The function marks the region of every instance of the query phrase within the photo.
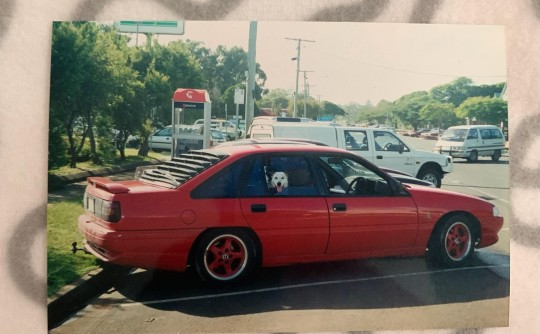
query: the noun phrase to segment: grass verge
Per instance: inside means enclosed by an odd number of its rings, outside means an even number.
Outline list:
[[[79,252],[74,255],[71,251],[71,245],[75,240],[81,248],[83,238],[78,230],[77,223],[78,218],[84,211],[82,203],[84,192],[84,187],[71,185],[66,188],[53,192],[54,196],[49,196],[49,201],[47,207],[47,264],[48,268],[47,279],[47,292],[49,297],[58,292],[62,287],[75,281],[87,273],[100,267],[94,256]],[[146,158],[137,156],[137,149],[126,149],[126,161],[117,160],[107,165],[93,165],[87,162],[78,164],[78,168],[71,168],[65,167],[48,171],[57,175],[67,175],[72,173],[106,167],[133,163],[139,161],[169,158],[169,153],[162,154],[151,151]]]

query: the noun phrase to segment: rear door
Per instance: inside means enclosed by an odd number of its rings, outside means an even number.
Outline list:
[[[265,261],[269,261],[273,264],[285,263],[296,260],[307,260],[311,258],[319,258],[325,253],[329,234],[329,219],[326,201],[316,185],[314,176],[306,157],[301,155],[278,154],[256,156],[251,162],[245,188],[240,200],[242,211],[245,219],[261,240]],[[287,185],[281,192],[277,191],[270,181],[272,175],[277,172],[284,172],[287,176]]]

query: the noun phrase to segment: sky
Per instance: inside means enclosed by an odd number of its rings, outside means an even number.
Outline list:
[[[297,56],[297,41],[288,39],[311,40],[301,42],[299,88],[301,94],[304,89],[304,70],[309,84],[309,95],[316,99],[329,101],[343,105],[353,102],[364,104],[368,102],[376,104],[381,100],[393,101],[401,96],[417,91],[427,91],[436,86],[450,82],[462,76],[471,78],[476,85],[506,82],[506,58],[504,26],[488,25],[456,25],[317,22],[257,22],[256,59],[267,76],[265,87],[271,89],[281,88],[294,92],[295,88],[297,67],[296,60],[290,60]],[[229,47],[238,46],[248,52],[249,34],[249,22],[227,21],[185,21],[185,33],[179,36],[161,35],[157,38],[162,45],[174,39],[201,41],[204,46],[213,50],[219,45]]]

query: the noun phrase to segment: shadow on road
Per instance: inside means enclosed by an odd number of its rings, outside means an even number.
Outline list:
[[[373,309],[406,307],[468,302],[509,296],[509,256],[497,255],[489,257],[477,255],[470,267],[450,270],[431,268],[422,258],[404,259],[385,259],[300,265],[260,269],[255,276],[241,285],[224,288],[207,288],[189,274],[164,272],[140,271],[127,276],[115,286],[116,290],[123,296],[122,300],[100,299],[97,303],[110,304],[138,302],[160,310],[175,311],[202,317],[218,317],[287,310],[342,309]]]

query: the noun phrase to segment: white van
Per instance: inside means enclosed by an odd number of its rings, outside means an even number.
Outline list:
[[[426,151],[417,150],[407,145],[393,133],[385,129],[350,127],[323,125],[314,122],[310,123],[276,122],[272,124],[259,124],[251,129],[251,138],[274,138],[305,139],[317,141],[333,147],[345,149],[363,157],[379,166],[403,172],[423,180],[433,183],[436,187],[440,187],[445,173],[453,172],[453,162],[452,157]]]
[[[491,125],[469,125],[467,126],[456,126],[448,128],[442,135],[435,145],[434,151],[442,154],[446,154],[456,158],[464,158],[471,162],[477,161],[479,156],[489,156],[494,161],[498,161],[505,150],[505,138],[501,131],[497,126]]]

